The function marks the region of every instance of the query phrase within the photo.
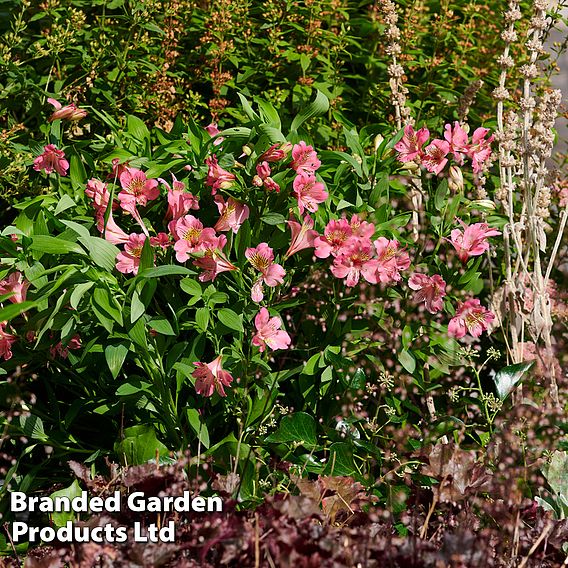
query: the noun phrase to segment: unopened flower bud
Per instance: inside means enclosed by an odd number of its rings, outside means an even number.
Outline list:
[[[253,150],[252,149],[249,145],[244,145],[242,148],[243,153],[247,156],[249,156],[251,155]]]
[[[375,153],[377,152],[382,142],[384,141],[384,137],[380,134],[379,134],[375,137],[374,144],[374,149]]]
[[[451,190],[455,192],[459,192],[463,190],[464,184],[463,175],[461,170],[457,165],[452,165],[449,170],[448,185]]]

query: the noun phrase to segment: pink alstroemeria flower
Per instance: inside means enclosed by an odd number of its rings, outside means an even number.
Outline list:
[[[85,195],[91,199],[93,207],[95,210],[95,217],[98,223],[100,218],[104,218],[109,202],[110,196],[110,192],[106,184],[98,179],[92,178],[86,183]],[[113,201],[112,207],[113,211],[119,207],[117,202]]]
[[[143,234],[138,234],[132,233],[129,237],[124,246],[124,250],[117,255],[117,261],[116,266],[117,270],[125,274],[132,273],[135,275],[138,273],[142,251],[145,242],[148,237]]]
[[[431,277],[425,274],[414,273],[409,279],[408,284],[411,289],[415,291],[413,297],[414,303],[425,303],[426,310],[432,314],[435,314],[443,308],[443,299],[445,296],[446,283],[439,274]]]
[[[396,240],[390,240],[384,237],[381,237],[373,242],[377,255],[377,281],[387,284],[401,281],[400,270],[406,270],[410,265],[410,258],[407,252],[403,249],[399,249],[399,242]]]
[[[75,334],[69,341],[67,345],[63,346],[62,342],[60,341],[50,347],[49,350],[52,358],[56,358],[58,356],[64,359],[67,359],[70,350],[77,350],[81,348],[81,339],[79,334]]]
[[[285,158],[292,148],[292,144],[287,142],[285,143],[277,143],[273,145],[264,152],[259,158],[259,162],[265,161],[270,163],[279,161]]]
[[[219,166],[217,158],[214,153],[211,157],[206,158],[205,162],[208,167],[208,171],[205,183],[212,188],[212,195],[216,194],[218,189],[229,189],[233,184],[236,178],[236,176]]]
[[[501,235],[500,231],[490,228],[487,223],[476,223],[469,226],[462,221],[458,219],[464,230],[456,229],[451,231],[451,237],[450,241],[456,250],[459,258],[465,264],[470,256],[479,256],[489,249],[488,237]]]
[[[13,303],[21,303],[25,301],[27,290],[30,284],[24,277],[22,273],[17,271],[10,274],[7,278],[0,281],[0,295],[12,293],[12,296],[10,296],[9,301]]]
[[[220,217],[214,227],[214,230],[218,232],[223,232],[232,230],[234,234],[236,234],[245,220],[249,218],[250,211],[248,206],[230,197],[226,203],[221,195],[216,195],[214,199],[220,215]]]
[[[353,238],[337,257],[336,256],[330,270],[335,277],[345,279],[345,283],[348,288],[354,286],[359,282],[361,275],[368,283],[377,284],[377,275],[378,261],[373,258],[373,250],[371,245],[367,240],[363,239]]]
[[[13,355],[12,350],[12,346],[17,340],[16,336],[7,332],[6,331],[7,322],[0,322],[0,355],[6,360],[11,359]]]
[[[486,139],[485,136],[489,133],[489,129],[481,127],[479,127],[474,132],[472,136],[472,141],[468,148],[467,154],[472,160],[473,173],[479,173],[484,170],[485,162],[491,157],[491,143],[494,139],[493,135]]]
[[[206,397],[211,397],[215,391],[222,397],[226,396],[224,386],[229,387],[234,379],[230,373],[222,369],[222,356],[220,355],[210,363],[194,362],[196,368],[192,375],[196,380],[195,385],[196,392]]]
[[[129,235],[124,232],[116,223],[111,212],[105,227],[104,218],[104,213],[97,218],[97,229],[103,234],[103,238],[114,245],[123,244],[129,240]]]
[[[463,303],[459,303],[455,316],[451,319],[448,325],[448,334],[458,339],[463,338],[468,332],[475,338],[480,337],[483,332],[487,330],[495,318],[494,314],[481,305],[479,299],[470,299]]]
[[[218,274],[228,271],[238,270],[238,267],[232,264],[222,252],[218,249],[207,249],[204,255],[194,260],[193,263],[196,267],[200,268],[204,271],[199,274],[198,278],[201,282],[214,281]],[[223,235],[219,238],[224,237]]]
[[[280,329],[282,325],[282,321],[279,317],[275,316],[271,318],[267,309],[263,306],[255,317],[255,326],[257,331],[252,340],[252,344],[259,347],[261,352],[265,351],[266,346],[273,350],[290,348],[291,339],[286,331]]]
[[[344,218],[337,220],[331,220],[327,225],[322,236],[318,236],[314,241],[315,250],[314,255],[319,258],[328,258],[331,254],[335,257],[342,252],[343,249],[352,237],[353,233],[350,223]]]
[[[159,247],[163,249],[167,249],[171,245],[170,237],[167,233],[161,232],[154,236],[150,237],[150,243],[152,246]]]
[[[258,302],[262,300],[263,296],[261,284],[263,283],[270,287],[275,287],[283,282],[286,271],[280,264],[274,263],[274,256],[273,249],[266,243],[260,243],[256,248],[247,248],[245,252],[245,256],[252,266],[260,272],[261,276],[257,282],[256,287],[253,287],[252,296],[253,301]]]
[[[409,124],[404,127],[404,134],[402,138],[393,148],[398,152],[398,161],[405,162],[413,161],[420,157],[422,153],[422,147],[429,138],[430,134],[427,128],[423,127],[416,132],[412,126]]]
[[[121,163],[120,158],[114,158],[112,161],[112,175],[109,175],[109,177],[114,179],[119,180],[122,173],[129,169],[129,160]]]
[[[448,161],[446,157],[450,150],[450,144],[445,140],[434,139],[425,149],[421,159],[422,165],[430,172],[439,175],[444,168]]]
[[[44,146],[44,150],[42,154],[34,159],[34,171],[45,171],[46,174],[50,174],[55,171],[62,176],[66,176],[69,167],[69,163],[66,159],[63,151],[58,149],[52,144]]]
[[[313,230],[314,222],[312,218],[308,215],[305,215],[301,224],[291,218],[287,222],[291,230],[291,243],[284,257],[286,259],[303,249],[315,247],[315,238],[319,236],[317,231]]]
[[[118,195],[118,199],[122,208],[132,214],[132,207],[136,205],[146,206],[148,202],[154,200],[159,197],[160,193],[158,186],[159,182],[155,179],[148,179],[143,171],[135,168],[127,168],[120,174],[120,182],[122,190]]]
[[[352,232],[353,236],[359,237],[365,239],[370,239],[373,235],[375,231],[375,225],[371,223],[361,220],[357,214],[354,214],[350,221],[350,225]]]
[[[465,156],[468,150],[468,135],[458,121],[454,121],[453,129],[451,124],[445,124],[445,130],[444,137],[450,146],[450,151],[453,155],[456,162],[461,165],[463,164]]]
[[[315,176],[301,173],[295,177],[293,184],[293,195],[298,199],[298,206],[300,214],[303,214],[305,209],[313,213],[317,211],[319,204],[324,202],[329,196],[323,183],[316,180]]]
[[[191,215],[187,215],[169,224],[172,225],[175,242],[174,248],[178,262],[185,262],[189,259],[189,254],[204,251],[217,243],[215,230],[211,228],[204,228],[203,224],[198,219]]]
[[[60,119],[64,120],[77,121],[87,116],[87,111],[83,109],[79,109],[74,103],[64,106],[59,102],[52,98],[48,98],[47,102],[51,104],[55,109],[55,110],[47,121],[51,122]]]
[[[164,185],[168,189],[167,197],[168,207],[165,218],[167,221],[176,220],[184,216],[191,210],[199,210],[198,196],[197,197],[190,193],[185,191],[185,183],[178,181],[174,174],[172,174],[172,188],[163,178],[158,178],[158,181]]]
[[[205,127],[205,129],[211,137],[212,139],[220,134],[217,123],[213,122],[209,124],[209,125]],[[221,144],[224,140],[224,137],[218,137],[213,141],[213,145],[217,146]]]
[[[292,159],[291,167],[295,170],[297,174],[303,174],[307,176],[313,175],[317,169],[321,166],[321,162],[318,158],[316,153],[311,145],[306,145],[305,141],[300,141],[299,143],[294,145],[292,149]]]
[[[270,177],[271,173],[271,169],[267,161],[260,161],[256,166],[256,170],[257,174],[253,178],[252,182],[254,186],[260,187],[264,186],[268,191],[274,191],[278,193],[280,190],[280,186]]]

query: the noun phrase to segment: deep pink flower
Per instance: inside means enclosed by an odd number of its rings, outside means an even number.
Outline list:
[[[196,368],[192,375],[196,379],[195,386],[196,392],[206,397],[212,396],[215,391],[222,397],[226,396],[224,386],[229,387],[234,379],[230,373],[222,369],[222,356],[220,355],[210,363],[193,362]]]
[[[445,124],[445,130],[444,137],[450,146],[450,151],[453,155],[456,162],[461,165],[464,161],[464,158],[468,150],[468,135],[458,121],[454,121],[453,129],[451,124]]]
[[[489,249],[488,237],[501,235],[500,231],[490,228],[487,223],[476,223],[468,226],[462,220],[458,220],[463,227],[463,231],[459,229],[452,230],[450,241],[458,253],[458,257],[465,264],[470,256],[479,256]]]
[[[424,127],[415,132],[411,124],[407,124],[404,129],[404,134],[401,140],[394,146],[395,150],[399,153],[398,160],[402,162],[413,161],[422,154],[422,147],[429,137],[429,133],[428,129]]]
[[[138,272],[143,247],[147,238],[147,236],[143,234],[138,234],[132,233],[129,237],[124,246],[124,251],[118,254],[116,266],[117,270],[125,274],[130,273],[137,274]]]
[[[229,189],[233,184],[236,178],[236,176],[219,166],[217,158],[214,153],[211,157],[206,158],[205,162],[208,167],[208,172],[205,184],[212,188],[212,195],[216,194],[218,189]]]
[[[422,165],[429,171],[437,175],[443,170],[448,161],[446,157],[450,150],[450,144],[444,140],[435,139],[425,149],[421,159]]]
[[[400,270],[406,270],[410,265],[410,258],[407,252],[403,249],[399,249],[399,242],[396,240],[390,240],[384,237],[380,237],[373,243],[375,247],[377,255],[377,281],[387,284],[401,281]]]
[[[191,210],[198,210],[199,208],[198,198],[192,194],[185,191],[185,183],[178,181],[174,174],[172,174],[172,188],[164,179],[160,178],[157,180],[164,185],[165,185],[168,191],[167,196],[168,208],[166,214],[166,220],[176,220],[187,214]]]
[[[56,358],[57,355],[64,359],[68,358],[69,350],[77,350],[81,348],[81,340],[79,334],[75,334],[69,341],[67,345],[64,347],[61,341],[57,342],[56,344],[51,346],[49,350],[52,358]]]
[[[64,106],[56,100],[52,98],[48,98],[47,101],[49,103],[55,108],[55,110],[47,121],[51,122],[60,119],[64,120],[77,121],[83,118],[87,115],[87,111],[78,108],[74,103]]]
[[[316,153],[311,145],[306,145],[305,141],[300,141],[299,143],[294,145],[292,151],[292,156],[293,160],[291,166],[296,172],[298,174],[304,174],[308,176],[313,175],[317,169],[321,166],[321,162],[318,158]]]
[[[326,258],[331,255],[336,256],[341,253],[343,249],[350,240],[353,234],[352,228],[350,224],[346,219],[331,220],[327,225],[324,231],[324,235],[314,239],[315,252],[315,256],[319,258]]]
[[[230,196],[226,203],[221,195],[216,195],[214,199],[220,215],[219,219],[215,225],[214,230],[219,232],[223,232],[231,230],[236,234],[243,223],[249,217],[250,211],[248,206],[242,203],[237,201]]]
[[[420,303],[424,302],[426,308],[431,314],[435,314],[443,308],[443,299],[446,294],[446,284],[440,275],[435,275],[431,277],[425,274],[414,273],[409,279],[408,284],[411,289],[415,291],[413,298],[414,303]]]
[[[193,262],[194,265],[203,270],[203,272],[198,277],[201,282],[214,281],[217,275],[222,272],[237,270],[239,268],[232,264],[222,252],[221,250],[226,242],[226,237],[222,234],[218,240],[223,243],[216,248],[210,248],[206,250],[203,256],[196,258]]]
[[[45,171],[46,174],[50,174],[56,171],[59,175],[64,176],[66,175],[69,168],[69,163],[66,159],[63,151],[58,149],[52,144],[44,146],[44,150],[42,154],[34,159],[34,171]]]
[[[369,241],[365,239],[352,238],[335,259],[331,267],[331,271],[335,277],[346,279],[345,285],[349,287],[355,286],[359,282],[361,275],[367,282],[377,284],[377,272],[378,264],[377,260],[373,258],[373,250]]]
[[[260,272],[261,276],[257,282],[257,285],[253,290],[252,297],[253,301],[261,301],[263,297],[261,284],[258,284],[263,282],[270,287],[275,287],[279,284],[282,284],[286,271],[280,264],[274,263],[274,256],[273,249],[266,243],[260,243],[256,248],[247,248],[245,252],[245,256],[252,266]]]
[[[252,340],[252,344],[259,347],[260,351],[263,352],[267,345],[271,350],[282,349],[287,349],[290,345],[291,339],[287,332],[281,330],[282,322],[280,318],[276,316],[271,318],[267,309],[263,306],[255,318],[255,326],[257,331]]]
[[[173,234],[176,241],[174,248],[176,252],[176,259],[180,262],[184,262],[188,260],[189,254],[203,251],[212,246],[216,246],[216,237],[215,230],[211,228],[204,228],[202,223],[198,219],[191,215],[187,215],[182,218],[169,224],[173,227]]]
[[[350,221],[350,225],[352,232],[353,236],[360,237],[366,239],[370,239],[373,235],[375,231],[375,225],[371,223],[361,220],[358,215],[354,214]]]
[[[293,193],[297,200],[300,214],[303,214],[305,209],[313,213],[317,211],[319,203],[323,203],[329,196],[323,183],[317,181],[314,175],[304,174],[303,173],[296,176],[293,183],[294,192]]]
[[[263,162],[259,162],[256,166],[256,171],[258,176],[263,180],[270,176],[271,174],[271,169],[267,161],[261,161]]]
[[[12,293],[9,299],[11,303],[21,303],[25,301],[27,290],[30,284],[29,282],[25,280],[23,274],[17,271],[12,273],[6,278],[0,281],[0,295]]]
[[[105,228],[104,215],[99,216],[97,219],[97,228],[103,235],[104,239],[115,245],[126,243],[129,239],[129,236],[116,224],[111,211]]]
[[[112,175],[108,177],[114,178],[119,180],[122,173],[129,169],[129,162],[128,160],[122,163],[121,164],[120,158],[113,158],[112,161]]]
[[[487,330],[495,318],[494,314],[481,305],[479,299],[470,299],[463,303],[459,303],[455,316],[451,319],[448,325],[448,334],[458,339],[462,338],[469,332],[474,338],[479,338],[483,331]]]
[[[150,237],[150,243],[152,246],[161,247],[163,250],[169,247],[171,243],[170,241],[170,237],[167,233],[161,232],[154,236]]]
[[[98,179],[92,178],[86,183],[85,195],[91,199],[93,203],[92,203],[95,210],[95,217],[98,223],[100,218],[104,218],[109,202],[110,196],[110,192],[106,184]],[[114,210],[119,206],[118,203],[113,201],[112,208]]]
[[[489,133],[489,129],[481,127],[479,127],[474,132],[472,136],[472,141],[468,148],[467,154],[472,160],[472,165],[474,173],[480,173],[484,168],[485,162],[491,157],[491,143],[494,139],[493,135],[486,139],[485,136]]]
[[[213,122],[206,126],[205,129],[212,138],[213,138],[219,134],[220,134],[217,123]],[[215,146],[219,145],[224,141],[224,137],[218,137],[212,142]]]
[[[256,166],[256,170],[257,174],[253,178],[252,182],[254,186],[260,187],[264,186],[268,191],[272,191],[279,192],[280,188],[279,184],[274,181],[270,176],[271,172],[271,169],[267,161],[260,161]]]
[[[301,250],[308,248],[313,248],[315,245],[315,238],[319,236],[317,231],[313,230],[314,222],[312,218],[308,215],[305,215],[301,224],[292,219],[288,220],[287,222],[291,230],[291,243],[284,257],[286,259]]]
[[[118,199],[122,208],[132,214],[132,206],[137,205],[146,206],[149,201],[154,200],[159,197],[160,193],[158,186],[159,182],[155,179],[148,179],[145,173],[138,169],[134,168],[127,168],[120,174],[120,182],[122,190],[118,195]]]
[[[13,344],[17,341],[17,337],[14,335],[7,332],[6,331],[7,322],[0,322],[0,354],[6,361],[12,358],[13,354],[11,349]]]
[[[267,150],[259,157],[259,162],[265,161],[270,163],[279,161],[285,158],[288,153],[292,147],[291,143],[277,143],[273,145]]]

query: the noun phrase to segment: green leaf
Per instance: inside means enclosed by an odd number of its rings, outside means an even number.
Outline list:
[[[96,304],[116,321],[119,325],[123,326],[123,321],[121,309],[117,305],[116,300],[112,297],[107,289],[99,287],[94,290],[93,299]]]
[[[554,493],[567,499],[568,499],[568,452],[556,450],[552,455],[551,461],[543,466],[542,471]]]
[[[135,290],[132,295],[131,305],[130,322],[134,323],[144,314],[146,309],[144,303],[140,299],[139,293]]]
[[[49,496],[54,502],[56,497],[66,497],[71,500],[81,496],[82,490],[77,480],[74,480],[72,484],[67,487],[54,492]],[[72,521],[76,518],[73,509],[68,512],[63,511],[61,512],[52,512],[50,515],[52,521],[56,527],[63,527],[68,521]]]
[[[201,332],[205,332],[208,326],[209,322],[209,312],[207,308],[201,307],[196,310],[195,322],[198,328]]]
[[[242,315],[238,315],[237,313],[232,310],[228,308],[221,308],[217,313],[218,318],[221,323],[230,329],[237,331],[243,332],[244,330],[242,322]]]
[[[143,270],[154,267],[154,255],[152,247],[150,243],[150,239],[151,238],[147,237],[144,242],[141,253],[139,269]]]
[[[312,117],[321,115],[327,112],[329,108],[329,100],[321,91],[317,90],[316,99],[298,114],[294,119],[291,126],[291,131],[297,131],[300,126],[307,120]]]
[[[502,399],[505,399],[506,397],[524,377],[524,375],[534,366],[534,361],[529,362],[525,362],[512,365],[502,368],[494,375],[493,380],[495,384],[498,396]]]
[[[94,282],[89,282],[81,283],[76,285],[71,295],[70,300],[70,304],[73,309],[77,309],[81,300],[84,295],[94,284]]]
[[[138,278],[144,278],[149,279],[163,277],[161,276],[178,275],[187,276],[196,274],[196,272],[192,270],[182,266],[170,265],[162,265],[164,266],[153,267],[142,270],[140,270],[138,274]]]
[[[149,326],[153,329],[160,334],[164,335],[175,336],[176,334],[173,329],[169,321],[164,317],[156,317],[149,322]]]
[[[192,296],[201,297],[202,295],[202,289],[201,284],[197,281],[191,278],[186,278],[180,281],[180,286],[182,290]]]
[[[158,440],[154,428],[150,425],[138,425],[126,429],[124,432],[124,439],[115,444],[115,451],[122,459],[126,465],[140,465],[155,459],[157,453],[163,456],[168,456],[168,450],[166,446]]]
[[[265,223],[269,225],[276,225],[283,224],[287,221],[285,217],[279,213],[273,212],[265,214],[260,219]]]
[[[126,358],[129,349],[127,345],[121,343],[116,345],[108,345],[105,349],[105,358],[110,371],[112,375],[113,379],[116,379],[119,373]]]
[[[330,453],[324,473],[324,475],[343,476],[351,476],[357,471],[354,463],[352,447],[350,443],[342,442],[332,443],[330,447]]]
[[[116,258],[120,251],[117,247],[104,239],[90,235],[87,237],[79,237],[79,241],[86,247],[93,262],[98,266],[111,273],[115,269]]]
[[[127,120],[127,128],[129,133],[135,138],[140,141],[146,142],[145,141],[150,139],[150,133],[147,127],[143,121],[139,118],[132,115],[128,115]]]
[[[47,235],[35,235],[29,249],[45,253],[56,254],[76,253],[84,255],[86,253],[78,243]]]
[[[434,205],[437,211],[441,211],[443,207],[446,196],[448,192],[448,180],[444,178],[439,184],[434,197]]]
[[[19,418],[20,427],[26,436],[33,439],[39,440],[44,442],[48,440],[48,436],[45,434],[43,422],[38,416],[34,415],[26,415],[22,414]]]
[[[189,424],[196,434],[201,443],[206,449],[210,447],[210,441],[208,429],[205,423],[201,419],[199,413],[196,409],[188,408],[186,411]]]
[[[284,416],[279,425],[277,431],[265,438],[265,441],[272,443],[287,443],[296,442],[301,444],[310,449],[314,448],[317,444],[316,431],[316,424],[314,418],[308,414],[302,412],[298,412],[291,415]]]
[[[28,301],[19,303],[11,304],[4,308],[0,309],[0,322],[10,321],[12,319],[18,316],[22,313],[36,306],[38,302]]]
[[[59,201],[54,212],[55,217],[62,212],[72,207],[76,206],[75,201],[71,197],[67,195],[63,195],[63,196]]]
[[[416,361],[413,355],[406,349],[402,349],[398,355],[398,359],[401,364],[408,372],[412,374],[416,367]]]

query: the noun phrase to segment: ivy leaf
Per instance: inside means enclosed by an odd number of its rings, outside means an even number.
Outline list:
[[[534,361],[529,362],[525,362],[512,365],[503,368],[496,373],[493,378],[496,388],[498,396],[503,400],[524,377],[525,373],[533,367]]]
[[[272,443],[286,443],[297,442],[309,449],[313,448],[317,445],[316,430],[316,424],[313,417],[303,412],[298,412],[291,415],[283,417],[277,431],[265,438],[266,441]]]

